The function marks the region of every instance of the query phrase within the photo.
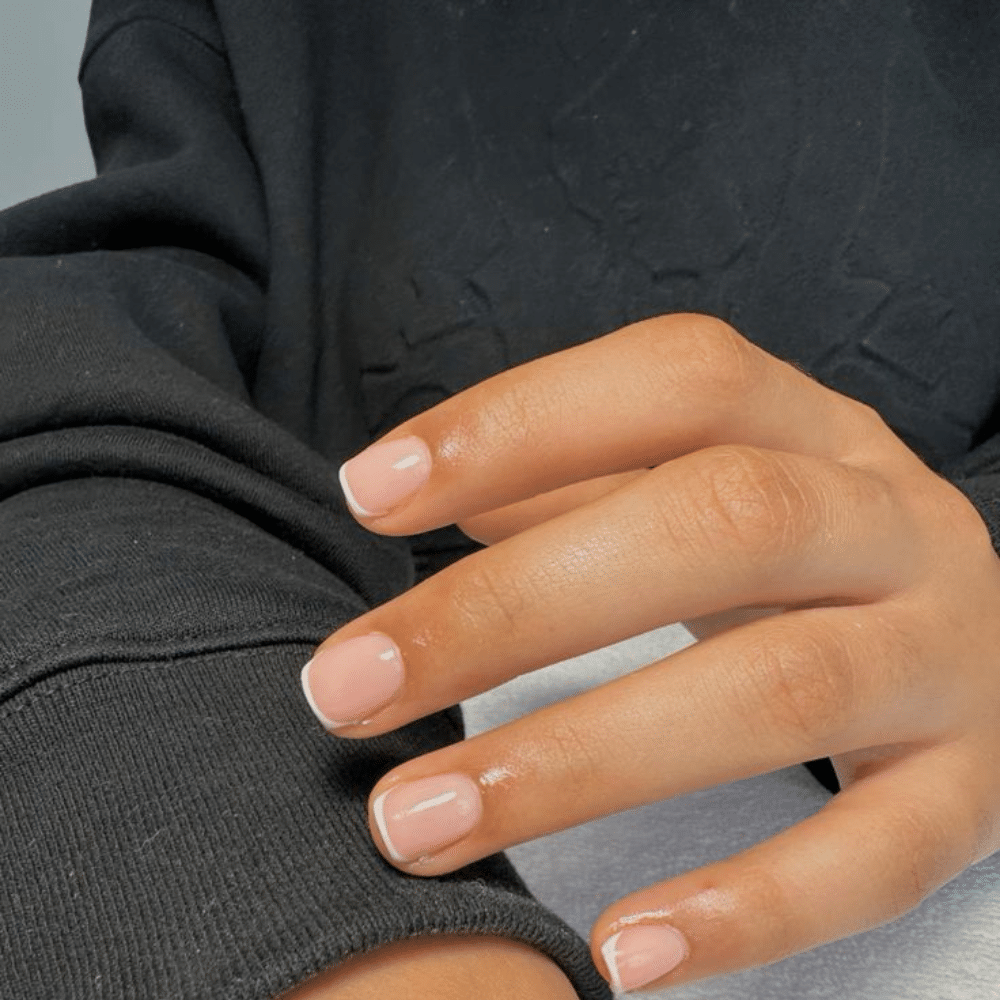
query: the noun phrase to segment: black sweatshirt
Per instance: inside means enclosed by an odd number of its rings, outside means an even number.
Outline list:
[[[501,856],[441,879],[410,879],[382,861],[366,833],[365,799],[375,780],[396,763],[461,737],[454,709],[372,741],[339,741],[322,733],[301,696],[298,672],[319,640],[475,546],[452,527],[410,539],[377,538],[348,515],[335,476],[340,463],[401,421],[497,371],[656,314],[688,309],[715,314],[832,387],[875,405],[902,438],[972,498],[1000,544],[1000,341],[1000,59],[996,5],[955,0],[697,0],[494,0],[96,0],[80,76],[99,177],[0,213],[0,845],[0,993],[16,998],[267,998],[346,956],[409,935],[443,931],[518,937],[557,959],[586,999],[608,995],[579,937],[532,899]]]

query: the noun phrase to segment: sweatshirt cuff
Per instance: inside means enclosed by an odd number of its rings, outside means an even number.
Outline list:
[[[56,996],[212,998],[216,1000],[266,1000],[353,955],[408,937],[436,933],[494,935],[520,940],[554,959],[586,1000],[610,996],[581,937],[532,898],[504,856],[494,856],[446,877],[426,879],[405,875],[386,863],[372,844],[366,822],[366,799],[377,778],[406,759],[452,742],[462,735],[456,712],[441,713],[368,742],[337,740],[321,731],[302,696],[298,673],[319,640],[366,608],[336,577],[257,526],[210,501],[157,483],[79,479],[12,498],[0,506],[0,547],[6,567],[36,598],[8,594],[5,645],[11,653],[0,708],[0,805],[4,890],[0,897],[0,960],[12,1000]]]

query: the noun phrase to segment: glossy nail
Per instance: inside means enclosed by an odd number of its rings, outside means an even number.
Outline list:
[[[315,715],[328,730],[362,722],[390,702],[402,685],[404,671],[399,649],[391,639],[379,632],[343,641],[318,653],[303,668],[301,678],[304,694]]]
[[[416,861],[458,841],[475,828],[482,816],[482,801],[478,787],[474,781],[462,774],[445,774],[399,785],[380,795],[373,803],[374,817],[383,841],[391,857],[397,861]]]
[[[409,437],[375,444],[342,465],[339,474],[340,483],[349,506],[358,515],[366,517],[382,516],[400,505],[427,481],[431,470],[431,456],[427,444],[419,437]]]
[[[667,925],[651,924],[625,928],[605,941],[600,951],[611,976],[611,984],[617,997],[651,984],[676,968],[687,956],[689,950],[686,941],[679,931]]]

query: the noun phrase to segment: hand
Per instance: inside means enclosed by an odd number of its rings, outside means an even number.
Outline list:
[[[1000,565],[981,517],[960,491],[928,469],[870,408],[820,385],[709,317],[677,314],[645,321],[495,376],[405,423],[345,466],[341,478],[364,526],[383,535],[406,535],[453,523],[489,545],[331,635],[302,675],[314,707],[340,737],[378,735],[524,673],[675,621],[686,621],[701,642],[636,672],[477,737],[407,762],[384,777],[371,794],[370,823],[378,849],[397,867],[414,875],[438,875],[516,843],[649,802],[831,756],[844,789],[814,816],[748,851],[630,895],[607,908],[591,931],[595,963],[617,987],[670,986],[769,963],[899,918],[969,866],[1000,850]]]

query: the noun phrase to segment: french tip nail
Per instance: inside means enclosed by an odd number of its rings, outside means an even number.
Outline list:
[[[348,505],[355,514],[364,517],[372,517],[374,515],[359,504],[356,499],[347,480],[345,472],[347,461],[340,466],[338,474],[338,478],[343,492]]]
[[[619,1000],[627,995],[623,989],[616,958],[616,944],[622,932],[618,932],[603,943],[601,947],[602,957],[611,976],[611,984],[615,1000]]]
[[[373,803],[373,812],[376,824],[382,839],[390,855],[395,861],[402,862],[406,860],[396,849],[391,840],[388,831],[384,813],[384,800],[388,794],[388,790],[377,797]]]
[[[300,677],[301,684],[304,695],[309,706],[315,716],[322,725],[329,733],[349,723],[340,722],[329,719],[318,707],[313,697],[309,683],[308,674],[314,660],[311,660],[306,663],[301,672]]]
[[[689,948],[684,936],[674,927],[661,924],[644,924],[625,928],[607,940],[601,947],[602,956],[608,968],[616,996],[628,997],[636,990],[645,990],[652,984],[675,970],[688,956]]]

